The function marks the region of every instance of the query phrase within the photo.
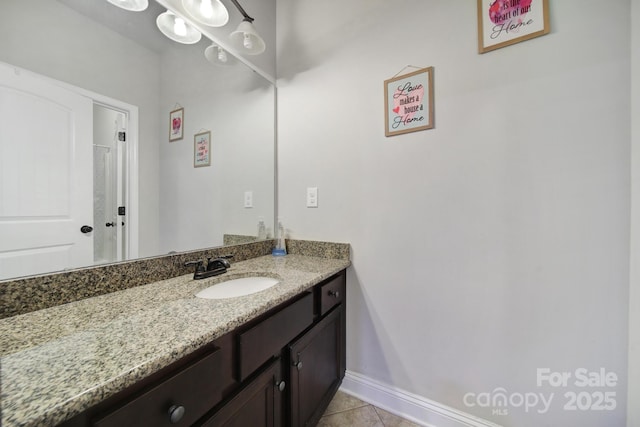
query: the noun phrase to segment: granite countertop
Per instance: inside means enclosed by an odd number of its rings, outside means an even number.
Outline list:
[[[235,263],[225,275],[196,281],[192,280],[192,275],[186,275],[0,320],[0,402],[2,426],[53,426],[68,419],[188,354],[336,273],[350,265],[348,260],[320,258],[298,255],[282,257],[265,256]],[[208,300],[193,297],[195,293],[217,282],[256,274],[278,278],[281,283],[266,290],[247,296],[222,300]]]

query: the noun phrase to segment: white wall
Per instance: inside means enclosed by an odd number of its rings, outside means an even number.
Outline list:
[[[394,387],[507,426],[625,426],[626,400],[630,207],[630,53],[629,2],[618,0],[603,4],[592,0],[550,2],[552,34],[482,55],[477,54],[477,20],[475,2],[424,0],[385,1],[381,0],[278,0],[278,54],[279,210],[292,237],[351,242],[354,267],[349,271],[347,369]],[[383,82],[407,65],[435,67],[435,129],[389,138],[384,137]],[[467,407],[463,402],[464,393],[490,392],[501,386],[509,393],[556,393],[549,412],[542,414],[511,407],[507,416],[492,415],[491,408]],[[616,388],[536,387],[536,368],[573,372],[578,368],[605,369],[619,376]],[[565,392],[615,391],[617,407],[612,411],[564,411]],[[319,187],[319,209],[305,209],[305,187]]]
[[[179,46],[162,54],[161,112],[162,120],[168,121],[169,114],[178,104],[184,108],[184,139],[168,143],[168,128],[160,143],[160,220],[162,225],[161,252],[180,251],[223,245],[223,234],[257,235],[258,218],[262,217],[269,226],[274,223],[274,86],[240,63],[230,67],[220,67],[208,63],[202,55],[207,42],[193,47]],[[211,131],[211,166],[194,168],[194,134]],[[244,208],[244,191],[253,192],[253,208]],[[184,69],[189,69],[190,79],[183,79]]]
[[[159,59],[157,54],[104,27],[98,27],[91,21],[56,1],[44,0],[2,0],[2,8],[4,19],[0,29],[0,60],[67,83],[138,106],[140,123],[139,134],[139,178],[144,187],[140,192],[139,256],[157,255],[158,215],[158,147],[157,143],[160,123],[158,113]]]
[[[640,166],[640,121],[636,119],[631,122],[631,143],[632,147],[631,166],[631,180],[632,184],[631,201],[632,205],[631,214],[631,246],[629,324],[629,332],[628,415],[627,426],[632,427],[640,425],[640,220]],[[636,24],[631,26],[631,117],[636,118],[640,109],[640,30]],[[631,0],[631,22],[640,22],[640,0]]]

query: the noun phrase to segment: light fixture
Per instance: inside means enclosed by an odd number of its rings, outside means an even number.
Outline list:
[[[229,19],[229,15],[228,11],[224,5],[220,0],[182,0],[182,5],[189,15],[197,21],[202,24],[214,27],[220,27],[225,25]]]
[[[194,44],[200,41],[202,35],[200,32],[184,21],[184,19],[176,15],[170,11],[167,11],[157,16],[156,23],[160,31],[169,38],[177,42],[185,44]]]
[[[130,11],[143,11],[147,9],[148,5],[148,0],[106,0],[110,3],[120,8]]]
[[[234,56],[229,54],[222,48],[214,43],[205,49],[204,55],[208,61],[216,65],[223,66],[230,66],[236,64],[237,60]]]
[[[244,18],[243,20],[239,25],[236,31],[232,32],[230,36],[233,44],[243,53],[251,55],[255,55],[263,53],[265,51],[266,47],[264,40],[260,37],[252,23],[254,19],[250,17],[236,0],[231,0],[232,2],[238,9]]]

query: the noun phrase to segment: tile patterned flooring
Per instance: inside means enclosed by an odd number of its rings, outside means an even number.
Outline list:
[[[323,416],[318,423],[318,427],[419,427],[419,425],[408,421],[374,406],[343,392],[339,391],[329,405]]]

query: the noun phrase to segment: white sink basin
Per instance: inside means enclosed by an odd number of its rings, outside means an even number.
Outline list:
[[[208,299],[223,299],[244,296],[256,293],[269,288],[279,283],[279,280],[271,277],[246,277],[229,280],[219,283],[204,289],[196,294],[196,297]]]

